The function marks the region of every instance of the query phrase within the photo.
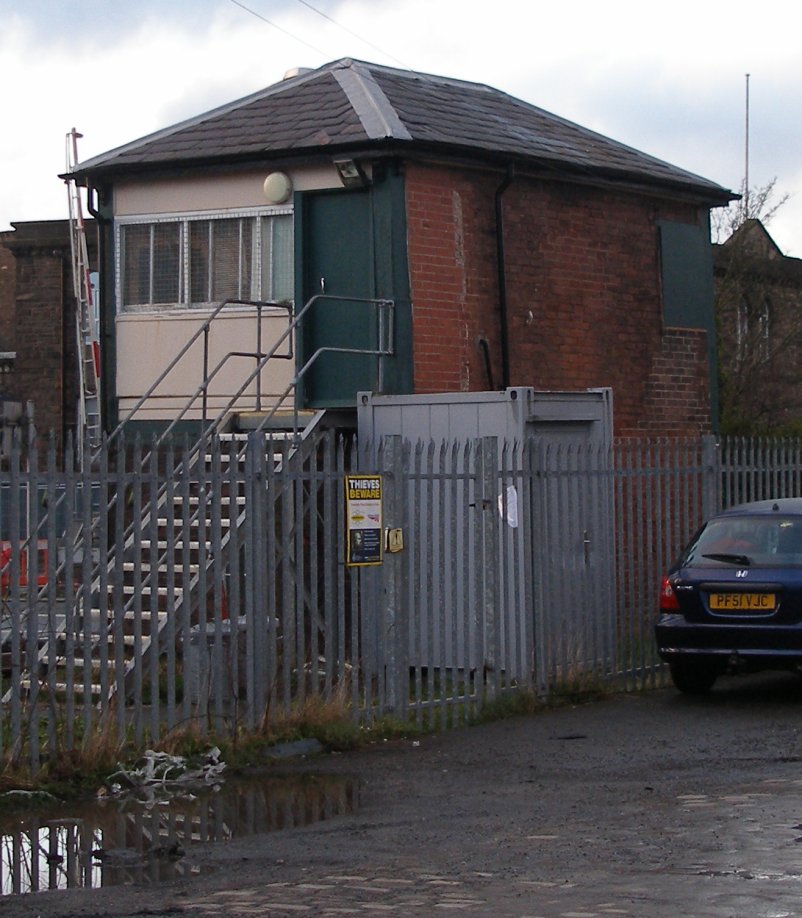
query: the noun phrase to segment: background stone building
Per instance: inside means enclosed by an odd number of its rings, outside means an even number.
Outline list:
[[[70,237],[68,220],[12,222],[12,230],[0,234],[0,383],[6,423],[22,413],[32,415],[37,431],[42,434],[53,432],[62,444],[68,432],[76,432],[78,420],[79,381],[77,357],[76,306],[73,290]],[[91,223],[87,232],[91,263],[97,251]]]
[[[724,243],[714,247],[715,283],[721,394],[722,431],[733,434],[802,433],[802,259],[785,256],[759,220],[749,219]]]

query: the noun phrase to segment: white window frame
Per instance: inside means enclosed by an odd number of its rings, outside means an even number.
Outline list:
[[[216,304],[208,302],[193,304],[191,300],[190,275],[190,237],[189,226],[191,222],[233,219],[251,219],[254,223],[251,258],[252,285],[256,291],[253,299],[260,299],[263,281],[262,270],[262,220],[269,217],[292,215],[294,211],[291,205],[266,207],[227,209],[160,214],[148,214],[120,217],[115,220],[115,292],[118,315],[143,313],[164,314],[172,312],[207,311]],[[123,231],[125,227],[137,225],[150,225],[180,223],[180,260],[179,301],[169,305],[159,305],[151,303],[123,306],[123,264]]]

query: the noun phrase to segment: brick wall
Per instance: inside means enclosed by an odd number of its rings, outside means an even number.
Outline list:
[[[33,402],[35,427],[43,435],[53,431],[62,443],[67,432],[76,429],[79,387],[75,325],[75,302],[72,288],[69,228],[67,221],[14,222],[14,231],[2,234],[0,251],[10,254],[14,278],[13,300],[0,300],[0,334],[3,327],[2,322],[13,323],[13,348],[17,354],[13,371],[6,380],[6,396],[22,403]],[[90,259],[95,251],[92,245]]]
[[[480,338],[488,339],[493,355],[498,353],[497,289],[494,238],[493,188],[496,177],[434,168],[410,166],[407,175],[408,248],[413,307],[414,373],[416,392],[478,391],[489,388],[486,369],[477,343]],[[494,371],[500,371],[494,356]]]
[[[37,430],[43,433],[53,430],[60,438],[63,434],[63,410],[65,398],[64,356],[65,344],[63,313],[64,260],[61,252],[24,251],[17,255],[17,285],[16,310],[18,325],[15,385],[17,393],[34,402],[34,419]]]
[[[15,296],[15,260],[12,253],[5,245],[5,241],[12,236],[12,232],[1,232],[0,237],[0,351],[15,351],[15,329],[14,316],[15,308],[14,304]]]
[[[528,385],[540,389],[570,389],[607,386],[613,387],[616,433],[692,434],[710,428],[708,369],[705,332],[663,330],[656,221],[662,219],[698,221],[696,208],[588,187],[518,178],[503,193],[511,385]],[[494,387],[501,385],[501,368],[494,202],[501,175],[411,163],[407,170],[408,236],[413,309],[415,389],[419,392],[489,389],[478,339],[485,338],[491,349]]]
[[[667,329],[662,337],[661,349],[654,354],[651,363],[651,371],[644,388],[642,417],[633,425],[633,432],[658,435],[670,434],[683,435],[699,431],[708,432],[710,423],[710,400],[707,355],[707,336],[704,331],[693,329]]]

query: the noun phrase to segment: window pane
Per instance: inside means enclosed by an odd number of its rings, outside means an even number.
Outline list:
[[[123,307],[150,303],[150,247],[151,225],[133,225],[122,227],[123,264],[122,303]]]
[[[166,305],[177,305],[180,301],[180,224],[176,223],[154,224],[153,247],[153,304]]]
[[[241,219],[240,272],[240,288],[238,296],[243,299],[254,299],[254,292],[252,282],[253,250],[253,240],[256,223],[255,219]]]
[[[212,265],[212,282],[213,300],[217,302],[227,299],[250,298],[250,280],[252,220],[244,219],[213,220]]]
[[[190,222],[190,287],[192,304],[211,302],[210,285],[210,221],[204,220]]]
[[[265,242],[263,258],[263,297],[277,301],[294,301],[293,219],[291,214],[266,218],[264,222],[264,234]]]

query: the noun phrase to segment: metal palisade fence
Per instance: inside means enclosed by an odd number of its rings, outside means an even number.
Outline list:
[[[661,684],[665,674],[653,646],[652,629],[661,574],[705,516],[737,501],[802,494],[802,450],[796,442],[624,439],[607,446],[569,443],[540,436],[512,445],[490,437],[458,442],[409,442],[390,436],[373,447],[327,433],[296,445],[259,436],[211,436],[202,449],[179,439],[161,447],[137,441],[76,458],[68,443],[62,457],[54,443],[15,442],[0,476],[2,670],[0,674],[0,756],[35,772],[45,760],[103,735],[144,745],[185,727],[202,734],[261,729],[312,701],[335,704],[365,724],[387,715],[441,728],[466,722],[489,701],[517,689],[548,695],[585,684],[635,689]],[[350,565],[345,475],[356,472],[381,476],[381,537],[374,563]]]

